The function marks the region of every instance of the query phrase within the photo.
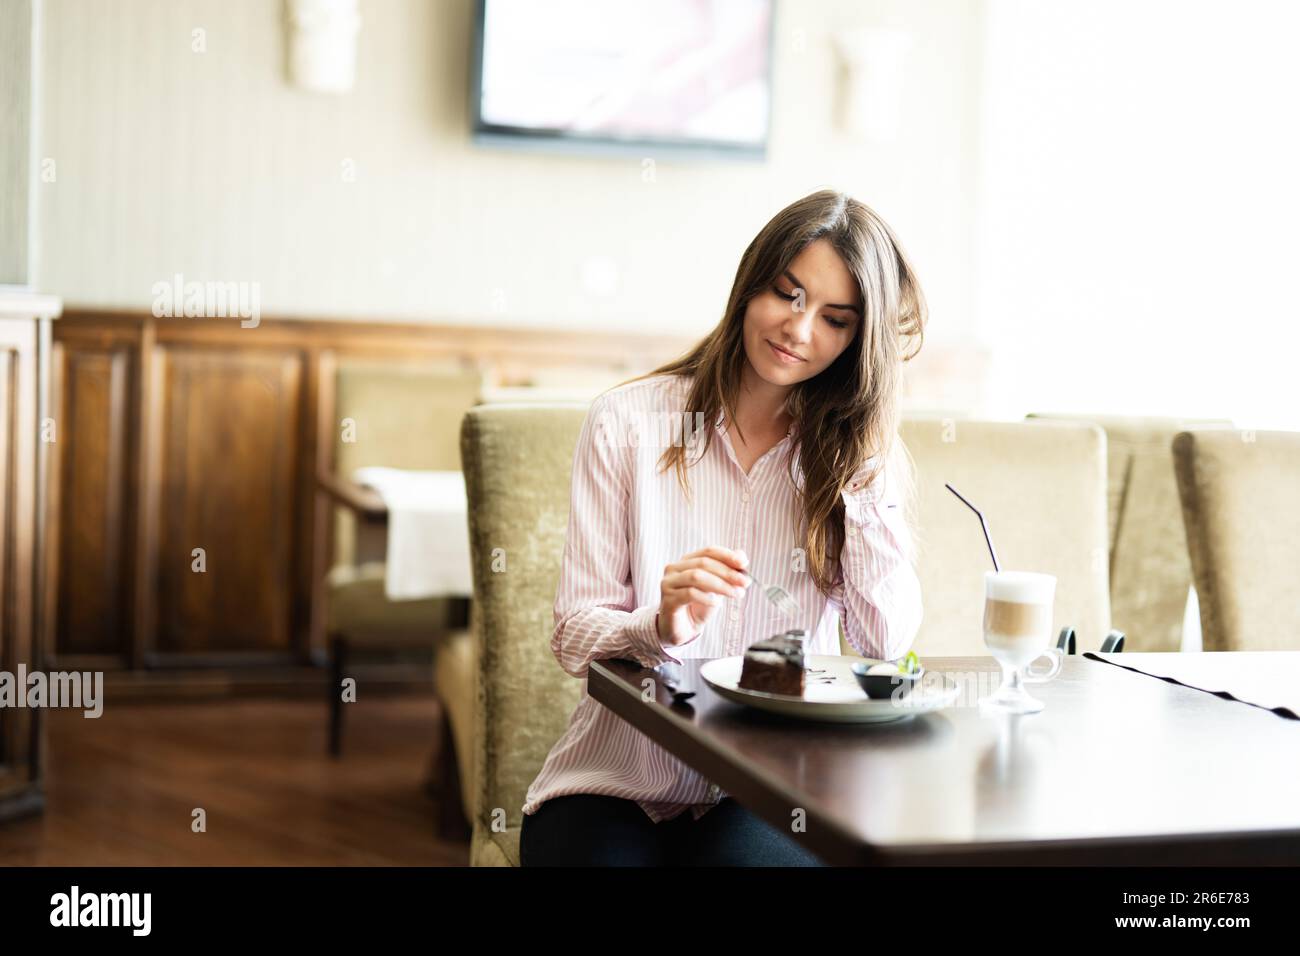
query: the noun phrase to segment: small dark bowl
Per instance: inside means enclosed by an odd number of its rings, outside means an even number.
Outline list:
[[[852,663],[851,668],[857,681],[870,699],[891,699],[896,692],[902,697],[908,695],[914,687],[920,683],[925,673],[924,667],[910,674],[895,670],[888,674],[867,674],[869,669],[882,663],[889,663],[878,661],[863,661]]]

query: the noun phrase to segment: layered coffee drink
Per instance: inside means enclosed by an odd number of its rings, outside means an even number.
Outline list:
[[[1055,578],[1050,575],[1027,572],[1006,571],[986,573],[986,597],[983,626],[986,645],[995,658],[1007,666],[1018,669],[1026,666],[1046,650],[1051,639]]]
[[[985,573],[984,639],[987,647],[999,664],[1003,674],[1002,684],[994,694],[980,700],[981,712],[1025,714],[1041,711],[1045,705],[1025,692],[1024,684],[1048,682],[1060,672],[1064,659],[1058,648],[1050,647],[1056,579],[1053,575],[1031,572],[1002,571]],[[1030,663],[1045,655],[1051,658],[1052,666],[1048,672],[1029,672]]]

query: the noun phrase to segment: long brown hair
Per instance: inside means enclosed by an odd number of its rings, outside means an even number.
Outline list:
[[[796,435],[785,460],[789,475],[796,449],[804,480],[802,519],[807,567],[820,591],[829,594],[844,535],[844,506],[840,493],[868,459],[876,459],[866,478],[874,482],[894,452],[898,428],[898,394],[903,362],[911,360],[921,349],[927,316],[925,300],[904,250],[886,223],[866,205],[840,192],[822,190],[794,202],[775,215],[750,243],[741,258],[723,317],[711,333],[684,356],[638,378],[667,374],[690,377],[692,383],[686,407],[710,424],[723,412],[732,424],[746,356],[742,324],[749,301],[772,284],[807,245],[822,238],[830,241],[857,282],[864,302],[863,318],[850,346],[823,372],[793,386],[786,407],[796,424]],[[685,493],[690,496],[685,444],[673,443],[660,459],[660,471],[673,467]],[[704,449],[714,434],[707,428]]]

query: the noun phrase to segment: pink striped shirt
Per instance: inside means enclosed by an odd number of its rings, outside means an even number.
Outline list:
[[[867,488],[856,478],[844,493],[846,529],[836,582],[829,596],[819,593],[806,569],[797,535],[802,474],[795,459],[793,477],[781,466],[795,429],[744,472],[734,454],[722,414],[712,425],[716,431],[702,457],[703,439],[688,448],[690,503],[683,495],[673,469],[660,473],[657,460],[674,437],[667,423],[683,421],[690,380],[664,374],[617,387],[598,397],[589,411],[575,450],[568,531],[554,613],[553,652],[564,671],[583,680],[583,693],[565,731],[527,791],[523,812],[529,815],[551,797],[578,793],[611,795],[636,801],[655,823],[690,809],[696,820],[727,794],[589,696],[585,680],[590,661],[623,657],[651,668],[672,660],[740,655],[752,643],[797,626],[809,630],[808,653],[839,655],[839,620],[842,613],[846,640],[866,657],[894,659],[906,654],[919,630],[922,612],[920,586],[912,564],[913,544],[899,502],[882,479]],[[655,626],[664,566],[708,545],[746,551],[757,580],[786,588],[799,604],[807,620],[790,622],[752,585],[738,598],[725,598],[696,637],[684,645],[661,645]]]

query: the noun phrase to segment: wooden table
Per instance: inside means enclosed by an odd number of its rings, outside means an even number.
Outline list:
[[[992,658],[927,658],[926,666],[958,678],[964,694],[952,708],[881,725],[834,725],[782,719],[722,700],[699,677],[700,660],[684,660],[678,689],[697,691],[695,698],[676,706],[655,672],[628,661],[593,662],[588,677],[588,693],[769,822],[789,833],[796,810],[806,811],[806,831],[791,834],[827,862],[842,865],[922,864],[1217,865],[1297,864],[1300,858],[1300,721],[1093,660],[1070,655],[1056,681],[1030,688],[1047,709],[1029,716],[982,716],[974,703],[996,685]],[[643,701],[642,681],[649,676],[659,685],[654,701]],[[1290,666],[1300,680],[1299,652]]]

